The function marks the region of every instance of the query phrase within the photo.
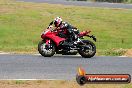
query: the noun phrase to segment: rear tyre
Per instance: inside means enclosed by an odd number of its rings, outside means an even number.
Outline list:
[[[55,46],[54,42],[51,41],[49,45],[49,48],[46,48],[46,46],[47,46],[45,41],[43,40],[39,42],[38,46],[38,50],[41,55],[45,57],[50,57],[54,55],[55,53]]]
[[[90,58],[94,56],[96,52],[96,47],[94,43],[88,40],[83,40],[84,45],[81,46],[80,50],[78,50],[79,54],[83,57],[86,58]]]

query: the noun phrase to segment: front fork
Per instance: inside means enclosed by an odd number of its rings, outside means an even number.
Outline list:
[[[46,39],[46,45],[49,45],[51,41],[52,40]]]
[[[50,39],[46,39],[46,43],[45,47],[47,50],[52,48],[51,44],[51,40]]]

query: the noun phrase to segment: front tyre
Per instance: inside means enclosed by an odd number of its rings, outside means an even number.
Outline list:
[[[96,52],[96,47],[94,43],[88,40],[82,40],[83,42],[84,43],[78,51],[81,56],[85,58],[90,58],[94,56]]]
[[[49,46],[47,46],[45,41],[43,40],[39,42],[38,46],[38,50],[41,55],[45,57],[50,57],[54,55],[55,53],[55,45],[51,40],[50,44],[47,45]]]

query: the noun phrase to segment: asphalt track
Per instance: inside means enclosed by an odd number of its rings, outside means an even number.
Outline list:
[[[79,66],[83,67],[86,71],[87,73],[91,74],[95,73],[104,74],[112,74],[116,73],[117,74],[128,74],[132,75],[132,58],[128,57],[116,57],[96,56],[92,58],[87,59],[80,56],[60,56],[56,55],[50,58],[46,57],[42,57],[41,55],[15,55],[1,54],[0,57],[0,79],[61,79],[66,80],[75,79],[77,73],[77,69]]]
[[[128,9],[132,9],[132,4],[128,4],[116,3],[109,3],[103,2],[105,3],[99,2],[92,2],[78,1],[72,1],[58,0],[16,0],[19,1],[31,2],[44,3],[57,4],[70,5],[82,6],[95,7],[100,7],[105,8],[103,7],[108,8],[121,8]]]

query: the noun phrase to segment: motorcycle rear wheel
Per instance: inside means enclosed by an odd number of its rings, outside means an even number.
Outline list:
[[[78,50],[79,54],[83,57],[85,58],[89,58],[93,57],[96,53],[96,47],[94,43],[88,40],[83,40],[83,43],[86,44],[82,46],[81,49]],[[87,49],[87,47],[88,47],[88,48]]]
[[[39,42],[38,46],[38,50],[41,55],[45,57],[50,57],[54,55],[55,53],[55,45],[51,40],[50,46],[52,47],[50,49],[46,49],[46,44],[44,40],[43,40]]]

